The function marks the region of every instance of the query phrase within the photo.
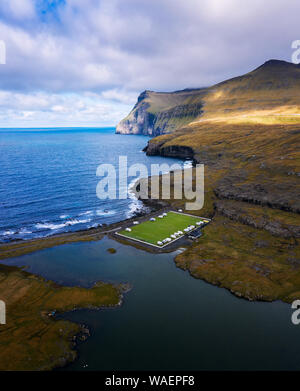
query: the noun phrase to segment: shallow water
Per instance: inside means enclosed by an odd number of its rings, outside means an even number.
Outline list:
[[[90,286],[97,280],[117,282],[129,282],[133,289],[125,295],[122,307],[98,311],[82,310],[65,314],[64,318],[89,325],[91,329],[91,337],[85,342],[79,344],[79,359],[65,368],[67,370],[137,370],[148,369],[173,370],[177,369],[196,370],[261,370],[291,370],[300,368],[300,326],[294,326],[291,322],[291,307],[283,302],[266,303],[260,302],[249,302],[235,297],[227,291],[191,277],[188,273],[176,268],[173,259],[175,253],[154,255],[116,242],[106,237],[99,242],[67,244],[6,261],[7,264],[28,265],[30,271],[61,283],[72,285]],[[117,254],[111,254],[106,251],[111,247],[117,248]]]

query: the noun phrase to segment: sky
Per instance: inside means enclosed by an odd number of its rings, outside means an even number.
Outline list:
[[[204,87],[250,71],[268,60],[273,58],[291,61],[292,42],[300,39],[299,19],[300,11],[300,0],[100,0],[0,0],[0,40],[6,44],[6,64],[0,64],[0,127],[106,126],[115,125],[130,111],[138,96],[143,90],[170,91],[191,87]]]

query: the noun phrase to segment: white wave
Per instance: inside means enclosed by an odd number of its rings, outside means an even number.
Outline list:
[[[136,196],[134,191],[135,187],[134,186],[136,182],[136,179],[135,179],[131,181],[128,187],[128,196],[131,201],[129,205],[129,209],[126,213],[126,217],[129,218],[130,218],[138,211],[139,211],[143,209],[143,205],[142,201],[138,200]]]
[[[97,223],[92,224],[89,228],[96,228],[101,226],[101,224]]]
[[[50,223],[40,223],[36,224],[36,228],[41,229],[46,229],[55,230],[60,229],[65,227],[74,225],[78,224],[82,224],[87,223],[91,221],[91,219],[85,219],[81,220],[75,219],[71,219],[73,220],[69,220],[63,223],[58,224]]]
[[[105,210],[99,209],[101,210],[97,210],[96,213],[99,216],[111,216],[115,214],[117,212],[113,210],[107,211],[109,210]]]
[[[1,233],[2,236],[8,236],[13,235],[16,233],[14,232],[16,231],[8,230]]]
[[[34,226],[38,229],[51,229],[49,230],[58,229],[65,227],[67,225],[64,223],[60,224],[46,223],[38,223]]]
[[[79,216],[88,215],[90,215],[94,213],[92,211],[88,210],[88,211],[80,213]]]
[[[28,230],[29,229],[23,228],[22,228],[19,233],[22,234],[30,234],[33,232]]]
[[[60,216],[60,219],[64,219],[70,216],[68,215],[64,215],[64,214]]]
[[[133,200],[129,205],[129,209],[126,213],[126,217],[129,218],[133,217],[133,216],[136,212],[141,211],[144,207],[141,201],[137,200]]]
[[[89,217],[88,219],[80,220],[74,220],[78,222],[74,222],[74,224],[83,223],[87,223],[91,221],[91,220]],[[71,225],[73,225],[72,223]]]

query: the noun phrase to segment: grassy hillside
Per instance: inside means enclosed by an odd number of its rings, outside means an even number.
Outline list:
[[[279,299],[290,301],[299,297],[300,287],[300,250],[299,246],[300,230],[300,153],[300,121],[295,119],[293,121],[269,117],[269,121],[262,120],[258,117],[233,119],[229,117],[225,120],[210,120],[193,123],[171,134],[158,137],[150,140],[147,153],[168,156],[175,156],[187,149],[197,163],[205,162],[205,199],[204,208],[196,213],[213,219],[203,236],[186,251],[178,256],[175,261],[178,267],[189,270],[193,276],[227,288],[237,295],[252,299],[272,300]],[[176,207],[184,207],[185,200],[171,200],[171,204]]]
[[[186,251],[179,255],[175,260],[178,267],[189,270],[193,276],[227,288],[237,295],[252,299],[272,300],[277,299],[289,301],[300,297],[300,250],[299,246],[300,230],[300,114],[299,109],[300,95],[300,68],[292,64],[275,61],[271,61],[247,75],[230,80],[212,87],[203,99],[203,116],[169,134],[150,139],[147,149],[149,155],[175,156],[193,158],[196,163],[205,163],[205,207],[196,214],[214,218],[204,235]],[[171,200],[171,204],[176,207],[184,207],[185,200]]]
[[[186,90],[169,93],[161,93],[150,91],[144,91],[139,97],[137,103],[127,117],[120,122],[117,127],[117,132],[127,134],[147,134],[155,136],[172,132],[194,121],[225,120],[229,117],[237,121],[246,116],[250,120],[270,123],[270,121],[281,122],[297,122],[300,114],[300,66],[291,63],[275,60],[271,60],[256,69],[244,75],[223,82],[207,88]]]

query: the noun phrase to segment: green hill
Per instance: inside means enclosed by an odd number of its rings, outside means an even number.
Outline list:
[[[168,94],[144,93],[127,119],[127,131],[131,133],[131,126],[145,134],[167,133],[151,139],[145,149],[148,155],[157,155],[192,159],[196,163],[205,163],[205,196],[203,209],[192,213],[212,218],[202,237],[195,242],[175,259],[176,265],[190,272],[193,276],[229,289],[234,294],[253,300],[277,300],[292,301],[300,296],[300,221],[299,217],[300,207],[300,67],[283,61],[271,60],[248,74],[225,81],[207,89],[185,91]],[[168,117],[163,113],[174,113],[178,107],[192,108],[196,104],[201,106],[198,112],[188,116]],[[149,112],[153,121],[145,128],[138,111],[144,104],[144,119]],[[186,200],[168,200],[172,207],[184,209]],[[133,121],[139,117],[138,125]]]
[[[192,122],[200,120],[247,116],[264,117],[288,115],[291,121],[300,113],[300,67],[294,64],[277,60],[270,60],[253,71],[241,76],[228,80],[207,88],[189,89],[167,93],[163,92],[144,91],[138,98],[137,102],[133,109],[117,126],[116,133],[127,134],[141,134],[155,136],[172,132]]]

